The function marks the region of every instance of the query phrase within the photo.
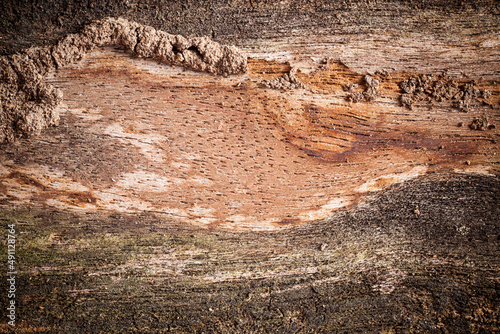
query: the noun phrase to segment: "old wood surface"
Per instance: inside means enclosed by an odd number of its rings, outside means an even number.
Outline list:
[[[276,90],[263,85],[291,71],[288,64],[250,58],[248,74],[224,78],[160,64],[151,60],[133,59],[126,53],[109,49],[96,52],[79,63],[57,71],[48,81],[64,92],[64,103],[59,107],[62,118],[59,126],[30,141],[6,149],[2,173],[5,201],[20,205],[28,203],[85,211],[116,210],[123,212],[151,211],[171,214],[172,219],[204,227],[269,229],[328,217],[334,210],[351,205],[363,194],[431,172],[458,172],[495,173],[498,157],[499,87],[494,82],[478,80],[474,85],[478,97],[471,98],[469,111],[460,110],[453,99],[438,101],[431,94],[421,93],[426,99],[409,106],[401,105],[402,81],[419,76],[411,73],[373,74],[369,77],[379,81],[377,93],[370,101],[349,101],[349,94],[361,94],[367,90],[366,76],[353,72],[339,61],[326,60],[310,73],[297,72],[295,76],[304,88],[290,88],[277,81]],[[454,80],[458,92],[473,84],[470,79]],[[432,85],[453,80],[434,75]],[[352,92],[345,89],[348,84],[358,85]],[[492,92],[485,98],[481,97],[484,91]]]
[[[499,308],[499,139],[500,107],[498,15],[484,7],[455,10],[445,17],[435,9],[414,10],[403,7],[399,18],[393,10],[390,16],[363,6],[334,12],[286,7],[290,22],[265,15],[274,6],[249,2],[248,24],[266,28],[258,35],[220,25],[212,37],[233,42],[248,55],[249,73],[224,77],[174,67],[111,48],[100,49],[79,61],[50,74],[48,80],[64,93],[59,126],[45,130],[40,136],[1,146],[0,162],[1,221],[16,224],[18,233],[18,332],[257,333],[369,332],[392,333],[498,332]],[[312,26],[292,29],[292,23],[316,11],[319,17]],[[196,6],[185,9],[186,15],[200,15]],[[2,312],[1,331],[11,331]],[[416,90],[406,88],[404,81],[416,83]]]

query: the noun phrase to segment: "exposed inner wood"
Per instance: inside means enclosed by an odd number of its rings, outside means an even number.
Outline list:
[[[16,259],[12,261],[5,242],[0,243],[0,261],[16,267],[16,332],[88,333],[499,333],[500,193],[498,150],[500,54],[499,1],[487,0],[325,1],[284,0],[174,1],[157,0],[61,1],[5,1],[0,12],[0,57],[34,45],[46,50],[46,71],[29,71],[40,50],[21,56],[15,66],[18,74],[27,69],[34,80],[11,80],[8,103],[0,96],[0,110],[28,110],[22,101],[37,105],[56,91],[37,85],[47,72],[59,67],[49,78],[64,94],[55,94],[53,102],[63,101],[59,126],[42,130],[42,135],[0,146],[0,226],[15,227]],[[160,57],[152,28],[198,41],[200,36],[242,49],[248,74],[224,77],[229,71],[212,71],[217,77],[137,57],[151,57],[196,69],[207,69],[202,50],[192,43],[172,44],[171,57]],[[67,34],[81,34],[83,27],[103,17],[126,17],[119,39],[113,28],[74,38]],[[44,125],[17,113],[1,125],[24,135],[22,124]],[[13,332],[5,307],[0,312],[0,332]],[[4,269],[0,289],[8,292],[10,283]],[[0,292],[0,305],[8,305],[13,299]],[[132,53],[99,47],[120,46]],[[216,59],[220,49],[209,48]],[[56,115],[41,112],[41,119]],[[139,30],[137,23],[153,27]]]
[[[338,60],[320,61],[314,69],[296,71],[295,76],[305,85],[305,89],[277,90],[262,88],[261,81],[275,79],[291,72],[292,66],[287,62],[255,58],[250,51],[249,74],[224,78],[160,64],[150,60],[134,58],[118,50],[108,48],[94,53],[80,62],[59,70],[49,81],[64,92],[64,104],[60,107],[61,124],[33,141],[9,146],[2,155],[1,186],[2,202],[19,205],[29,203],[88,211],[104,209],[125,212],[151,211],[165,213],[172,218],[202,226],[266,229],[306,222],[327,217],[335,210],[354,204],[359,196],[434,171],[450,171],[498,173],[498,136],[500,87],[494,81],[476,80],[476,87],[492,92],[486,99],[478,99],[469,112],[461,112],[449,101],[416,103],[411,110],[400,103],[402,81],[418,74],[405,72],[372,74],[380,83],[378,95],[372,102],[347,102],[346,84],[357,84],[353,91],[362,93],[366,88],[365,75],[354,72]],[[470,125],[479,119],[487,123],[482,130],[473,130]],[[460,85],[472,80],[462,79]]]

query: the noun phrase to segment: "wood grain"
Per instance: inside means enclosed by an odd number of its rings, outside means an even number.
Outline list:
[[[263,88],[262,82],[278,78],[291,71],[291,64],[251,58],[249,74],[223,78],[159,64],[151,60],[133,59],[127,54],[110,48],[96,53],[81,62],[58,71],[50,81],[64,92],[65,104],[60,110],[64,124],[32,142],[25,142],[17,150],[13,165],[4,159],[2,183],[8,185],[3,192],[6,201],[20,204],[33,201],[42,205],[88,210],[104,209],[131,212],[146,210],[169,213],[173,218],[203,226],[267,229],[325,218],[335,210],[353,204],[359,196],[434,171],[470,171],[496,174],[498,161],[498,114],[499,87],[493,82],[479,81],[474,85],[492,93],[486,100],[474,99],[472,110],[466,113],[458,111],[451,101],[417,101],[411,109],[400,104],[401,82],[416,75],[411,73],[375,74],[371,76],[380,83],[374,100],[355,103],[347,101],[350,94],[367,90],[365,76],[351,70],[339,61],[326,60],[314,71],[307,73],[296,71],[296,77],[306,88],[286,90]],[[481,131],[471,130],[470,125],[477,119],[487,119],[488,125]],[[348,93],[344,87],[350,83],[359,86]],[[461,87],[471,80],[465,79],[457,82]],[[57,159],[49,155],[56,150]]]
[[[498,1],[289,1],[167,2],[155,0],[101,3],[74,1],[6,1],[0,15],[7,31],[0,29],[0,52],[54,42],[95,19],[118,14],[175,34],[208,36],[227,44],[236,44],[247,52],[249,71],[246,75],[219,77],[163,65],[106,48],[53,74],[49,79],[66,93],[60,124],[35,139],[0,146],[0,223],[15,224],[19,235],[18,332],[75,333],[433,333],[494,333],[499,331],[499,296],[500,184],[498,179],[499,55]],[[406,83],[421,80],[430,75],[432,84],[410,92]],[[0,332],[13,332],[5,320],[6,310],[0,309]],[[0,261],[6,261],[6,245],[0,242]],[[5,293],[0,293],[0,305],[9,302]],[[0,291],[7,291],[7,280],[1,279]],[[465,94],[445,97],[456,88]]]

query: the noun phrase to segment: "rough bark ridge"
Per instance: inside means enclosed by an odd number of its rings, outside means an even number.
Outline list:
[[[159,61],[220,75],[226,75],[244,73],[247,69],[247,58],[234,47],[221,45],[206,37],[185,38],[179,35],[172,35],[159,30],[120,18],[106,18],[88,26],[79,34],[70,34],[53,47],[34,47],[13,55],[0,57],[0,97],[2,102],[0,108],[0,142],[6,142],[38,133],[46,127],[58,124],[59,116],[55,108],[62,101],[62,93],[43,80],[49,71],[59,68],[79,60],[95,48],[107,46],[120,46],[140,57],[150,57]]]

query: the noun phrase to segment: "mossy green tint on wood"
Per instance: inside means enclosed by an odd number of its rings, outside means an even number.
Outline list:
[[[498,282],[496,273],[500,261],[498,243],[500,228],[498,224],[500,184],[495,177],[457,175],[450,177],[438,176],[423,178],[400,185],[360,203],[356,209],[336,214],[327,220],[274,232],[233,232],[221,230],[202,230],[172,225],[158,214],[121,214],[117,213],[83,214],[44,210],[37,208],[2,212],[2,224],[16,221],[21,237],[19,241],[20,325],[68,333],[99,332],[174,333],[266,333],[278,330],[285,333],[378,332],[438,332],[445,328],[451,332],[465,330],[475,333],[498,330]]]

